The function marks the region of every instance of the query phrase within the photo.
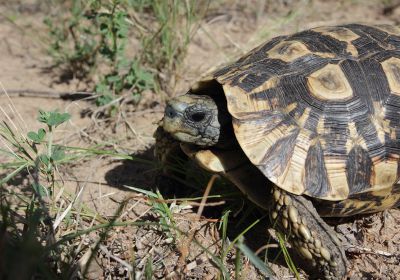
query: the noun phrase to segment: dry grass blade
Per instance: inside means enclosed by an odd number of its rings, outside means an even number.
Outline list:
[[[373,249],[365,247],[350,245],[350,246],[346,248],[346,252],[358,254],[365,254],[380,255],[386,257],[395,257],[399,259],[400,261],[400,253],[391,253],[386,251]]]
[[[11,112],[16,115],[20,123],[15,124],[14,122],[2,108],[2,110],[5,115],[10,123],[13,125],[15,130],[20,132],[21,135],[25,135],[24,134],[23,132],[27,130],[28,127],[26,123],[19,112],[18,111],[12,100],[8,94],[2,82],[0,80],[0,86],[2,90],[2,91],[6,97]],[[24,126],[25,130],[22,128],[22,124]]]
[[[202,214],[208,198],[211,191],[212,186],[213,186],[215,181],[219,176],[215,174],[213,174],[210,179],[205,190],[197,212],[197,219],[200,220]]]
[[[78,193],[73,199],[62,213],[62,214],[58,216],[54,222],[53,227],[54,230],[56,230],[59,225],[60,225],[63,220],[68,214],[71,210],[75,203],[80,197],[83,192],[83,191],[85,187],[82,187],[79,191]]]

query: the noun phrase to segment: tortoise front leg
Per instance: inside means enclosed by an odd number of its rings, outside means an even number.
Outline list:
[[[183,154],[180,148],[180,143],[174,139],[173,139],[171,135],[165,132],[161,126],[159,126],[153,135],[156,141],[154,149],[154,154],[155,158],[163,164],[165,165],[169,163],[173,157],[177,157],[176,152],[179,155]]]
[[[275,186],[272,191],[274,204],[270,212],[271,219],[277,229],[286,235],[288,240],[304,259],[312,263],[312,265],[318,269],[318,273],[326,279],[343,279],[346,274],[346,257],[339,241],[335,233],[319,216],[311,202],[305,197],[291,194]]]

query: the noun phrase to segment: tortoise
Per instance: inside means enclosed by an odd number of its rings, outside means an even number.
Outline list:
[[[186,94],[171,99],[167,104],[164,116],[155,134],[157,155],[165,160],[167,152],[178,145],[183,152],[206,170],[221,174],[229,179],[260,207],[269,211],[272,221],[304,259],[314,266],[313,270],[326,279],[344,279],[348,266],[345,253],[336,233],[321,217],[346,217],[358,214],[371,213],[399,206],[400,202],[399,162],[400,152],[400,29],[390,25],[345,24],[347,25],[318,27],[293,34],[274,38],[254,49],[234,63],[223,67],[195,84]]]

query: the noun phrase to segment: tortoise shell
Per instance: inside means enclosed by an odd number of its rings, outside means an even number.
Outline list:
[[[334,201],[391,188],[399,180],[400,134],[400,29],[388,25],[370,26],[358,24],[330,27],[320,27],[304,31],[288,36],[277,37],[256,48],[236,62],[213,73],[211,79],[218,82],[222,87],[232,119],[235,135],[242,149],[249,159],[270,180],[283,189],[295,194],[305,194],[315,198]],[[192,88],[191,92],[198,93],[211,81],[204,80]]]

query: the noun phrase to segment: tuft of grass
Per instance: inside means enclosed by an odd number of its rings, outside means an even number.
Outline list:
[[[9,150],[1,149],[0,152],[12,158],[13,161],[8,163],[9,166],[14,166],[15,169],[7,176],[0,180],[0,186],[6,183],[18,174],[25,168],[30,169],[36,173],[34,187],[38,195],[45,196],[50,195],[50,190],[44,187],[39,182],[38,174],[44,174],[48,183],[54,185],[54,175],[59,162],[65,160],[66,156],[64,147],[54,144],[53,139],[54,131],[58,126],[67,121],[70,117],[69,113],[50,112],[40,111],[37,120],[46,125],[46,129],[41,127],[37,132],[29,131],[26,136],[18,133],[18,131],[14,129],[5,120],[0,125],[0,135],[3,139],[4,146]],[[17,129],[16,125],[12,123],[13,127]]]
[[[73,0],[63,1],[57,0],[49,4],[51,12],[44,22],[48,30],[48,51],[54,61],[54,66],[64,71],[63,78],[74,78],[94,82],[93,89],[98,96],[96,100],[96,105],[107,107],[107,114],[112,116],[119,107],[115,103],[130,102],[137,103],[140,99],[142,92],[148,90],[158,91],[159,87],[171,94],[171,89],[174,85],[175,77],[186,54],[189,42],[200,25],[200,21],[204,16],[210,1],[150,0],[133,1],[129,0],[112,0],[108,1],[96,0],[87,1],[81,0]],[[131,43],[137,39],[139,47],[134,47]]]
[[[64,188],[62,176],[59,172],[61,166],[79,159],[84,159],[97,154],[111,154],[110,152],[98,149],[87,149],[60,145],[54,141],[54,133],[70,119],[70,114],[54,111],[40,111],[37,120],[44,126],[36,131],[25,132],[23,121],[20,117],[11,103],[13,117],[0,106],[0,110],[4,116],[0,124],[0,156],[3,162],[0,167],[0,236],[3,248],[0,252],[0,279],[26,279],[34,277],[46,279],[70,279],[86,273],[88,267],[110,231],[116,226],[120,226],[116,220],[120,215],[125,204],[121,204],[110,223],[80,201],[85,186],[82,186],[77,194],[71,194]],[[94,231],[100,236],[92,249],[82,243],[87,234]]]
[[[129,7],[129,1],[117,0],[108,1],[94,0],[89,1],[77,0],[72,0],[64,2],[56,1],[53,7],[54,15],[47,17],[44,21],[49,31],[49,54],[54,58],[55,66],[64,70],[66,77],[91,80],[95,83],[94,90],[98,96],[95,103],[99,106],[107,106],[108,114],[112,115],[119,108],[112,102],[122,94],[127,95],[122,99],[126,102],[137,102],[140,98],[140,94],[146,90],[154,90],[156,86],[153,73],[138,61],[138,53],[132,56],[128,48],[130,29],[134,27],[127,11]]]
[[[49,39],[48,50],[54,61],[54,66],[59,67],[67,73],[66,77],[82,79],[87,77],[91,71],[96,65],[98,56],[99,42],[100,38],[97,37],[97,26],[92,24],[86,13],[90,8],[90,1],[86,2],[78,0],[64,1],[54,1],[50,8],[50,15],[43,20],[48,29],[48,35]]]
[[[173,209],[177,206],[173,203],[171,203],[171,206],[168,206],[165,199],[159,191],[154,192],[134,187],[124,186],[127,188],[146,195],[149,203],[153,210],[159,215],[160,223],[161,228],[166,235],[170,238],[175,239],[175,235],[179,240],[180,236],[179,230],[173,233],[169,232],[171,228],[177,228],[177,226],[173,216]]]
[[[37,132],[31,131],[26,135],[22,134],[23,129],[12,121],[11,117],[2,110],[8,122],[4,120],[0,123],[0,142],[4,148],[0,148],[0,156],[6,157],[6,163],[2,164],[5,175],[0,181],[0,207],[1,211],[0,230],[4,247],[1,251],[1,278],[16,279],[25,279],[34,276],[42,277],[46,279],[52,279],[60,277],[59,269],[65,268],[65,260],[60,253],[60,248],[50,248],[56,239],[56,235],[61,215],[65,218],[71,208],[62,209],[59,203],[57,185],[55,178],[60,161],[65,160],[67,156],[63,147],[53,143],[54,130],[60,125],[68,120],[70,116],[64,113],[40,111],[38,121],[44,124],[46,128],[41,128]],[[26,185],[27,189],[16,189],[10,183],[14,180],[20,180],[28,175],[33,179]],[[66,274],[61,277],[66,277],[69,273],[63,270]],[[62,200],[68,204],[67,200]]]
[[[142,30],[140,38],[143,51],[142,57],[144,61],[160,71],[166,76],[162,79],[167,86],[173,86],[174,80],[173,73],[178,70],[186,54],[188,45],[191,39],[200,26],[200,22],[209,8],[210,1],[201,1],[189,0],[185,1],[175,0],[152,0],[150,1],[137,1],[141,4],[133,4],[133,6],[139,8],[140,13],[146,10],[151,16],[155,23]],[[145,18],[139,20],[146,22]]]

